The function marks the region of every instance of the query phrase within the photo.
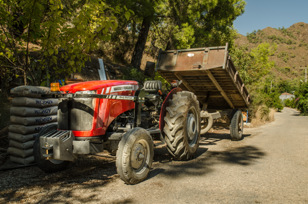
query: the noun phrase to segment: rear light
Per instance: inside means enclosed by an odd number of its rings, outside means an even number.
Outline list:
[[[59,92],[60,90],[60,88],[59,83],[51,83],[50,85],[51,89],[50,87],[51,92]]]

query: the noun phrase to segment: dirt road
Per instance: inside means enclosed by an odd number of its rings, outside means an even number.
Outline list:
[[[105,159],[94,157],[82,159],[73,164],[71,168],[63,172],[50,175],[43,173],[36,167],[30,167],[22,169],[0,172],[0,203],[14,202],[41,203],[53,202],[60,203],[308,203],[308,117],[298,116],[297,112],[291,109],[284,109],[284,111],[275,115],[275,122],[259,128],[245,130],[245,137],[242,141],[234,142],[230,141],[227,134],[208,134],[203,137],[196,159],[186,162],[178,162],[172,161],[164,147],[155,149],[154,167],[147,180],[139,184],[132,186],[125,185],[116,174],[113,158]]]

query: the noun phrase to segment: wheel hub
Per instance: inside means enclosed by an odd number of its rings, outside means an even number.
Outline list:
[[[132,148],[131,161],[131,165],[134,169],[138,169],[143,167],[143,163],[145,162],[146,154],[146,147],[139,143],[137,144],[135,144],[133,150]]]
[[[192,113],[188,115],[187,124],[187,128],[188,136],[189,140],[193,140],[194,139],[197,132],[196,121],[194,114],[193,115]]]

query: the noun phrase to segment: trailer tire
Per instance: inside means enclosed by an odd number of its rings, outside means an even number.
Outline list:
[[[33,148],[33,152],[35,161],[40,169],[47,173],[52,173],[64,170],[68,167],[69,163],[68,161],[55,160],[53,159],[47,160],[43,158],[42,157],[40,149],[40,139],[39,141],[40,136],[41,136],[51,131],[53,131],[57,129],[57,125],[53,124],[45,127],[41,130],[35,140]]]
[[[209,117],[207,117],[201,118],[201,128],[200,126],[201,130],[200,133],[201,135],[205,134],[212,128],[213,124],[213,118],[210,114]]]
[[[122,138],[118,146],[118,149],[116,155],[116,162],[117,172],[122,180],[127,184],[136,184],[146,179],[151,168],[153,160],[154,153],[153,146],[153,142],[151,137],[149,133],[145,129],[139,128],[134,128],[126,133]]]
[[[237,110],[233,115],[231,121],[230,128],[230,132],[231,140],[235,141],[240,140],[242,139],[243,135],[243,116],[241,111],[239,110]]]
[[[193,157],[197,150],[199,145],[200,135],[200,110],[199,103],[196,96],[192,93],[187,91],[178,92],[173,95],[166,110],[166,115],[164,118],[165,125],[163,131],[164,138],[167,145],[167,149],[172,156],[177,160],[187,160]]]

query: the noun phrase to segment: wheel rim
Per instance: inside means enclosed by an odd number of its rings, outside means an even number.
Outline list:
[[[190,146],[194,146],[196,144],[198,136],[198,124],[196,116],[196,110],[193,108],[189,110],[187,120],[187,128],[188,142]]]
[[[135,172],[138,173],[142,173],[147,167],[149,162],[150,156],[150,152],[149,154],[150,149],[149,145],[146,140],[141,140],[137,142],[136,142],[133,147],[132,149],[131,156],[131,165]]]

